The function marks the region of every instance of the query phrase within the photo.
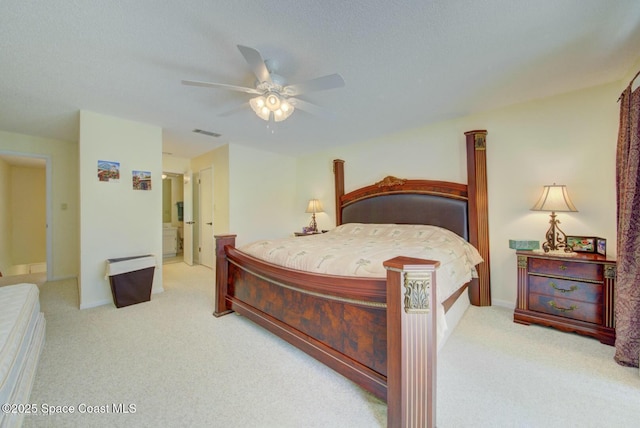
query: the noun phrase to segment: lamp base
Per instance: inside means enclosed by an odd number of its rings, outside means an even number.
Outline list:
[[[561,222],[556,219],[556,215],[555,212],[551,212],[550,216],[551,218],[549,222],[551,226],[546,233],[546,242],[542,243],[542,247],[545,253],[552,251],[559,251],[561,250],[567,253],[573,252],[572,248],[567,245],[566,240],[566,235],[557,225]]]
[[[312,214],[312,219],[307,230],[310,232],[318,232],[317,227],[316,219],[315,217],[315,213]]]

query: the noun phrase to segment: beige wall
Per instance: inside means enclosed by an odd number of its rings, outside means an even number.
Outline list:
[[[333,192],[332,158],[345,159],[345,183],[348,191],[390,175],[408,178],[426,178],[466,182],[466,168],[464,148],[464,131],[486,128],[489,196],[489,221],[491,256],[492,292],[494,303],[514,307],[516,296],[516,259],[514,251],[508,248],[508,239],[530,239],[542,241],[549,222],[549,214],[530,211],[545,184],[566,184],[579,213],[559,213],[562,228],[567,234],[600,236],[607,239],[609,255],[615,254],[616,229],[615,182],[615,155],[617,134],[619,82],[526,103],[507,108],[440,123],[358,144],[328,150],[298,159],[297,205],[301,205],[311,194],[321,199],[328,213],[318,217],[319,228],[329,228],[335,224]]]
[[[0,160],[0,246],[0,272],[6,273],[8,268],[13,265],[11,254],[11,208],[9,203],[6,202],[10,200],[11,194],[11,176],[10,172],[11,166],[1,159]]]
[[[636,74],[640,72],[640,56],[634,64],[625,75],[620,82],[620,91],[623,91],[631,81],[636,75]],[[640,87],[640,75],[632,82],[632,89],[634,90]]]
[[[80,231],[81,264],[80,273],[80,307],[85,308],[111,303],[112,299],[109,282],[105,277],[106,259],[151,254],[155,255],[159,267],[162,259],[162,139],[161,128],[86,111],[80,111],[80,198],[81,202]],[[120,178],[118,182],[100,182],[97,177],[97,165],[99,160],[120,162]],[[152,191],[132,190],[132,170],[150,171],[152,178]],[[155,269],[153,293],[162,291],[162,269]]]
[[[229,231],[238,235],[236,244],[241,245],[259,239],[292,236],[299,228],[295,221],[296,213],[305,210],[306,204],[298,206],[295,202],[296,176],[296,162],[295,158],[232,144],[229,148]]]
[[[51,166],[51,182],[52,194],[50,199],[51,203],[51,268],[48,274],[52,279],[59,279],[78,276],[79,267],[79,232],[78,223],[79,219],[78,178],[78,144],[74,142],[68,142],[0,131],[0,152],[23,155],[31,155],[39,157],[48,158]],[[0,223],[3,215],[0,208]],[[5,229],[1,229],[3,234]]]
[[[11,168],[11,204],[11,250],[13,264],[23,264],[46,262],[46,168],[23,167],[15,166]]]
[[[272,238],[292,235],[294,230],[298,230],[295,220],[295,214],[298,210],[294,201],[296,182],[296,163],[295,158],[233,144],[228,144],[191,160],[191,169],[195,172],[213,165],[214,187],[214,234],[223,234],[230,233],[237,234],[237,245],[263,238]],[[299,209],[304,212],[304,207]]]

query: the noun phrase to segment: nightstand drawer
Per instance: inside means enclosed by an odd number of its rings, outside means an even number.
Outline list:
[[[602,301],[602,286],[599,284],[595,284],[549,277],[530,275],[529,280],[529,292],[549,296],[555,298],[562,298],[591,303],[597,303]]]
[[[529,258],[529,264],[528,269],[529,273],[538,273],[550,275],[598,281],[602,281],[603,277],[603,264],[574,262],[567,260],[555,260],[539,258]]]
[[[530,294],[529,309],[534,311],[597,324],[602,324],[602,305],[577,301],[574,300],[543,295]]]

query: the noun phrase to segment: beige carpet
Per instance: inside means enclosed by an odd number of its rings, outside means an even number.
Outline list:
[[[244,318],[232,314],[218,319],[212,316],[213,274],[208,268],[177,263],[164,266],[164,293],[152,296],[152,301],[119,309],[112,305],[78,311],[76,281],[50,282],[41,287],[41,304],[47,320],[47,337],[31,398],[39,410],[48,406],[72,406],[76,413],[26,416],[24,427],[385,427],[386,405],[334,372]],[[612,361],[613,349],[591,339],[539,327],[513,324],[510,311],[502,308],[477,308],[471,307],[439,355],[438,427],[625,427],[640,426],[640,379],[637,369],[622,368]],[[110,413],[78,413],[86,408]],[[128,409],[130,413],[114,413],[114,409]]]

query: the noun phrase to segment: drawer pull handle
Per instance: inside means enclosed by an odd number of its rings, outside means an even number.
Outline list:
[[[567,266],[565,265],[560,265],[559,268],[560,270],[565,271],[567,268]]]
[[[562,293],[567,293],[572,292],[578,290],[579,287],[575,285],[572,286],[568,289],[559,288],[555,282],[551,281],[550,284],[550,285],[553,289]]]
[[[557,306],[557,305],[555,301],[550,301],[549,304],[551,307],[561,312],[568,312],[577,309],[577,307],[576,305],[572,305],[568,308]]]

